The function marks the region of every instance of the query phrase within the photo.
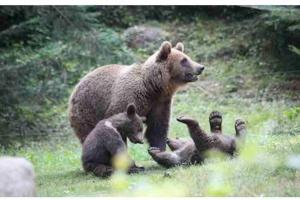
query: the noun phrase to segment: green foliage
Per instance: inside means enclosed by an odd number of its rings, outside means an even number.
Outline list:
[[[86,14],[86,8],[77,6],[5,6],[1,8],[0,14],[0,18],[4,19],[5,23],[0,27],[0,45],[5,46],[10,46],[15,44],[13,43],[24,43],[29,45],[32,47],[37,46],[42,46],[43,43],[51,40],[52,39],[60,39],[70,32],[77,30],[85,31],[97,26],[97,20]]]
[[[300,48],[298,48],[294,46],[290,45],[289,47],[291,51],[299,55],[300,55]]]
[[[155,20],[156,21],[166,22],[171,21],[183,21],[188,23],[193,20],[200,16],[209,18],[213,17],[223,19],[235,19],[248,18],[256,14],[261,13],[256,10],[235,6],[88,6],[87,11],[91,13],[90,15],[97,18],[101,22],[109,26],[125,28],[139,24],[147,23],[147,22]]]
[[[284,63],[290,66],[294,66],[294,68],[298,68],[299,66],[300,57],[288,51],[289,45],[295,46],[295,48],[299,48],[300,34],[299,28],[300,24],[300,12],[299,8],[295,8],[291,6],[287,7],[269,6],[270,13],[263,15],[266,24],[276,37],[276,41],[275,43],[277,52],[282,58]]]
[[[296,119],[296,118],[300,113],[300,107],[294,107],[290,109],[285,112],[285,115],[290,119],[288,120],[292,120]]]
[[[42,124],[51,124],[50,120],[45,118],[47,112],[53,113],[51,108],[55,105],[63,102],[65,104],[70,90],[84,74],[98,66],[113,63],[133,63],[133,58],[129,49],[125,46],[118,33],[111,29],[107,28],[91,28],[84,31],[72,28],[69,33],[57,30],[52,32],[51,37],[45,40],[40,40],[36,38],[20,42],[14,41],[12,48],[8,47],[0,50],[1,72],[0,76],[1,80],[0,85],[0,121],[1,143],[6,145],[10,141],[14,140],[16,136],[27,136],[46,133],[48,128]],[[53,18],[48,19],[53,22],[53,26],[63,27],[63,23],[59,23]],[[47,16],[47,12],[38,11]],[[40,20],[45,19],[42,17],[38,21],[43,24]],[[76,19],[71,21],[76,24]],[[66,15],[64,14],[65,17],[73,17]],[[49,28],[47,26],[39,28]],[[39,42],[43,44],[35,45]],[[67,33],[67,36],[62,35]]]
[[[299,137],[300,126],[299,91],[297,84],[299,79],[298,65],[293,64],[299,57],[299,49],[297,35],[299,15],[289,11],[290,7],[275,7],[271,6],[254,8],[231,6],[171,7],[79,6],[73,7],[47,6],[43,7],[0,7],[0,18],[6,22],[0,26],[1,47],[0,52],[0,143],[6,144],[11,138],[15,142],[13,146],[0,149],[0,154],[22,156],[33,162],[37,176],[37,196],[189,196],[299,196],[299,156],[300,152]],[[173,103],[169,135],[173,137],[189,137],[186,126],[176,121],[176,116],[187,115],[196,118],[204,129],[209,130],[208,115],[213,109],[223,112],[223,130],[225,134],[234,134],[234,123],[237,118],[246,119],[248,131],[245,146],[238,157],[233,159],[211,152],[203,165],[165,169],[157,165],[147,153],[148,144],[138,145],[129,144],[129,153],[138,165],[143,165],[147,170],[143,173],[129,176],[118,172],[108,179],[101,179],[83,172],[80,161],[81,147],[68,124],[67,99],[71,90],[82,76],[97,66],[114,63],[128,64],[147,57],[153,47],[131,51],[120,36],[125,27],[143,23],[150,24],[149,20],[155,20],[150,23],[162,28],[168,32],[173,43],[180,41],[184,43],[187,54],[196,60],[202,60],[207,67],[199,81],[190,84],[189,89],[178,92]],[[12,138],[15,134],[23,136],[19,142]],[[290,54],[294,55],[288,62],[282,61]],[[50,132],[46,140],[41,140],[42,136]],[[37,137],[37,141],[32,141],[30,136]]]
[[[211,67],[205,72],[204,77],[210,80],[205,86],[195,86],[210,96],[223,95],[219,98],[223,100],[229,97],[251,98],[270,101],[282,98],[298,98],[294,91],[280,92],[285,84],[289,87],[289,80],[297,79],[297,73],[283,73],[288,69],[297,69],[299,61],[298,30],[299,20],[298,9],[291,7],[280,7],[272,6],[256,8],[233,6],[181,6],[75,6],[6,6],[0,8],[0,19],[6,23],[0,24],[0,79],[0,131],[5,140],[0,140],[2,144],[7,144],[7,139],[15,135],[29,136],[48,132],[52,132],[53,119],[60,118],[61,110],[52,109],[56,106],[66,110],[67,98],[70,91],[82,76],[97,66],[114,63],[128,64],[145,58],[158,47],[153,46],[132,51],[125,44],[120,35],[124,30],[123,28],[139,24],[150,24],[160,27],[170,33],[169,39],[174,42],[181,41],[185,43],[187,53],[194,59],[203,61]],[[216,84],[212,88],[209,84]],[[277,73],[279,68],[282,73]],[[266,74],[271,77],[266,79]]]

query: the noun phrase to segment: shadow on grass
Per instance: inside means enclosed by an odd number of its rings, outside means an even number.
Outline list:
[[[80,169],[77,169],[75,170],[63,172],[58,172],[56,173],[46,174],[38,177],[42,179],[48,179],[46,180],[51,181],[55,182],[59,180],[69,180],[76,181],[89,180],[93,178],[99,178],[91,174],[87,173]]]
[[[109,178],[103,178],[94,176],[92,173],[87,173],[82,170],[84,169],[78,169],[78,168],[73,170],[47,174],[41,175],[37,178],[41,180],[40,183],[44,181],[41,181],[47,179],[45,180],[52,182],[56,182],[60,180],[65,180],[63,181],[69,180],[73,182],[91,181],[98,180],[109,180]],[[137,174],[132,174],[129,176],[134,176],[138,175],[139,176],[143,176],[154,175],[159,173],[160,174],[164,173],[167,169],[153,162],[154,163],[148,163],[142,166],[146,167],[145,168],[145,171]]]

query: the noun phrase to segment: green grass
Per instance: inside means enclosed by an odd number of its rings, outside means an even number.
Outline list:
[[[209,100],[192,87],[185,92],[181,92],[177,95],[173,104],[173,109],[170,133],[171,137],[189,137],[186,127],[175,120],[176,115],[186,114],[195,117],[205,129],[208,129],[208,116],[209,112],[216,109],[224,113],[224,133],[229,134],[234,134],[234,120],[239,117],[245,119],[248,124],[248,133],[245,147],[237,158],[232,159],[215,154],[202,165],[180,167],[165,169],[156,164],[147,153],[147,145],[129,145],[129,152],[137,163],[146,167],[146,172],[135,175],[116,174],[112,178],[104,180],[83,172],[80,161],[81,148],[79,143],[69,130],[70,137],[63,137],[53,138],[49,141],[34,143],[18,150],[3,150],[4,154],[23,156],[32,161],[35,167],[38,192],[38,196],[93,196],[140,195],[159,196],[163,195],[194,196],[300,196],[300,172],[295,169],[290,168],[287,161],[290,155],[300,153],[300,138],[299,131],[295,134],[290,133],[288,128],[285,132],[274,134],[274,130],[292,125],[299,122],[300,114],[291,120],[286,113],[291,112],[291,108],[279,102],[251,103],[235,99],[226,99],[221,102]],[[165,193],[166,189],[171,192]]]
[[[188,115],[197,119],[204,128],[208,130],[208,116],[211,111],[216,110],[223,112],[223,129],[225,134],[234,134],[234,123],[237,118],[246,119],[248,131],[246,142],[238,157],[232,159],[213,152],[203,165],[191,166],[183,166],[167,169],[159,166],[150,157],[147,152],[147,145],[137,145],[129,144],[129,152],[138,165],[142,165],[147,169],[144,173],[132,175],[117,173],[108,179],[102,179],[84,173],[80,163],[81,148],[79,143],[68,126],[66,111],[60,111],[59,124],[63,124],[60,134],[51,136],[47,141],[33,142],[25,147],[17,148],[2,149],[1,154],[24,156],[35,165],[38,196],[170,196],[300,196],[300,165],[290,163],[295,160],[293,155],[300,154],[300,110],[298,102],[299,98],[297,91],[273,90],[266,88],[271,88],[276,84],[289,82],[284,73],[274,75],[273,68],[268,68],[274,60],[263,60],[256,55],[240,55],[237,46],[241,44],[248,48],[256,48],[250,45],[253,40],[246,40],[242,38],[251,36],[250,31],[255,24],[251,21],[246,21],[238,24],[234,23],[224,24],[215,20],[200,20],[190,24],[180,24],[181,29],[177,32],[178,24],[162,24],[174,37],[183,41],[186,45],[187,52],[194,58],[204,57],[208,66],[200,80],[192,84],[186,89],[177,93],[173,102],[172,113],[169,133],[170,137],[189,137],[186,127],[174,119],[180,115]],[[233,54],[228,60],[217,54],[223,49],[235,49]],[[67,106],[63,106],[54,109],[65,110]],[[137,56],[146,57],[137,52]],[[264,75],[265,71],[269,76]]]

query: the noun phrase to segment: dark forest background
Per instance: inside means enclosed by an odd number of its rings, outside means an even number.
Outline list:
[[[257,59],[276,59],[276,69],[272,65],[272,61],[267,67],[269,71],[275,70],[287,71],[300,70],[300,17],[299,6],[180,6],[86,6],[0,6],[0,143],[7,145],[13,141],[41,137],[48,135],[60,129],[54,121],[60,120],[60,113],[66,109],[67,99],[71,90],[82,76],[95,67],[111,63],[119,63],[128,64],[141,61],[133,53],[149,54],[160,44],[156,40],[155,47],[147,46],[133,48],[128,41],[132,35],[124,36],[123,31],[137,24],[143,24],[149,21],[155,23],[191,24],[200,19],[220,21],[226,24],[235,24],[231,31],[242,35],[244,30],[252,35],[251,42],[247,41],[249,37],[245,34],[245,45],[235,46],[231,49],[224,49],[212,55],[207,55],[203,52],[194,56],[200,60],[208,61],[219,55],[238,55],[251,56]],[[204,42],[200,36],[196,39],[185,37],[192,46]],[[250,30],[244,22],[250,20],[254,23]],[[176,43],[176,38],[168,37]],[[177,34],[179,40],[181,30]],[[175,27],[172,32],[177,32]]]

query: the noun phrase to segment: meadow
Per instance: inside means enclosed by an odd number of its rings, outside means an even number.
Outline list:
[[[27,147],[16,150],[5,150],[6,154],[22,156],[32,161],[35,167],[38,192],[38,196],[113,196],[124,195],[133,196],[137,195],[148,196],[299,196],[299,156],[295,155],[300,152],[298,128],[290,129],[299,120],[299,116],[290,121],[288,117],[293,108],[287,106],[281,102],[254,102],[229,98],[220,102],[214,101],[200,94],[198,90],[191,88],[186,92],[177,94],[174,103],[171,124],[170,137],[189,137],[186,127],[175,121],[175,116],[186,114],[194,117],[199,120],[200,124],[208,130],[208,115],[211,110],[217,109],[222,111],[224,119],[223,123],[224,133],[234,134],[234,119],[239,118],[246,119],[248,131],[246,143],[239,156],[232,159],[215,153],[201,165],[176,167],[171,169],[165,169],[154,162],[147,153],[147,145],[129,145],[130,154],[136,162],[146,168],[145,173],[130,175],[116,173],[112,178],[103,180],[90,174],[85,174],[81,166],[80,158],[81,154],[81,146],[69,128],[66,128],[67,136],[54,138],[43,142],[34,142]]]
[[[128,175],[118,171],[111,177],[107,179],[99,178],[84,172],[81,166],[81,146],[69,125],[67,111],[67,100],[72,88],[65,89],[66,96],[61,102],[51,106],[48,111],[42,115],[51,122],[51,129],[46,137],[42,136],[18,142],[11,146],[1,148],[0,154],[25,157],[33,163],[36,172],[37,196],[252,196],[256,197],[267,196],[300,196],[300,90],[299,86],[300,68],[295,65],[289,68],[283,68],[282,59],[272,53],[269,48],[273,39],[258,29],[261,25],[260,17],[254,17],[241,20],[222,20],[200,15],[190,22],[182,21],[148,21],[142,25],[158,27],[170,34],[165,38],[173,42],[180,41],[184,43],[187,55],[196,60],[200,60],[206,67],[204,73],[200,76],[198,81],[190,84],[177,93],[173,100],[169,133],[169,137],[189,137],[187,128],[182,124],[176,121],[176,117],[183,115],[188,115],[198,120],[201,126],[209,131],[208,117],[211,111],[218,110],[223,114],[223,129],[225,134],[234,134],[234,122],[238,117],[246,121],[248,130],[245,143],[237,157],[231,158],[212,151],[202,165],[180,166],[168,169],[160,166],[152,160],[147,151],[148,144],[129,144],[128,148],[131,156],[137,164],[145,167],[145,172],[138,174]],[[130,54],[135,62],[141,62],[150,55],[156,47],[150,46],[143,48],[130,48]],[[122,63],[122,56],[116,55],[118,62]],[[74,86],[81,76],[75,76]],[[82,77],[89,69],[85,69],[81,75]],[[55,43],[47,47],[56,48]],[[123,28],[116,35],[122,34]],[[75,49],[80,48],[73,44]],[[72,65],[71,61],[66,64]]]

